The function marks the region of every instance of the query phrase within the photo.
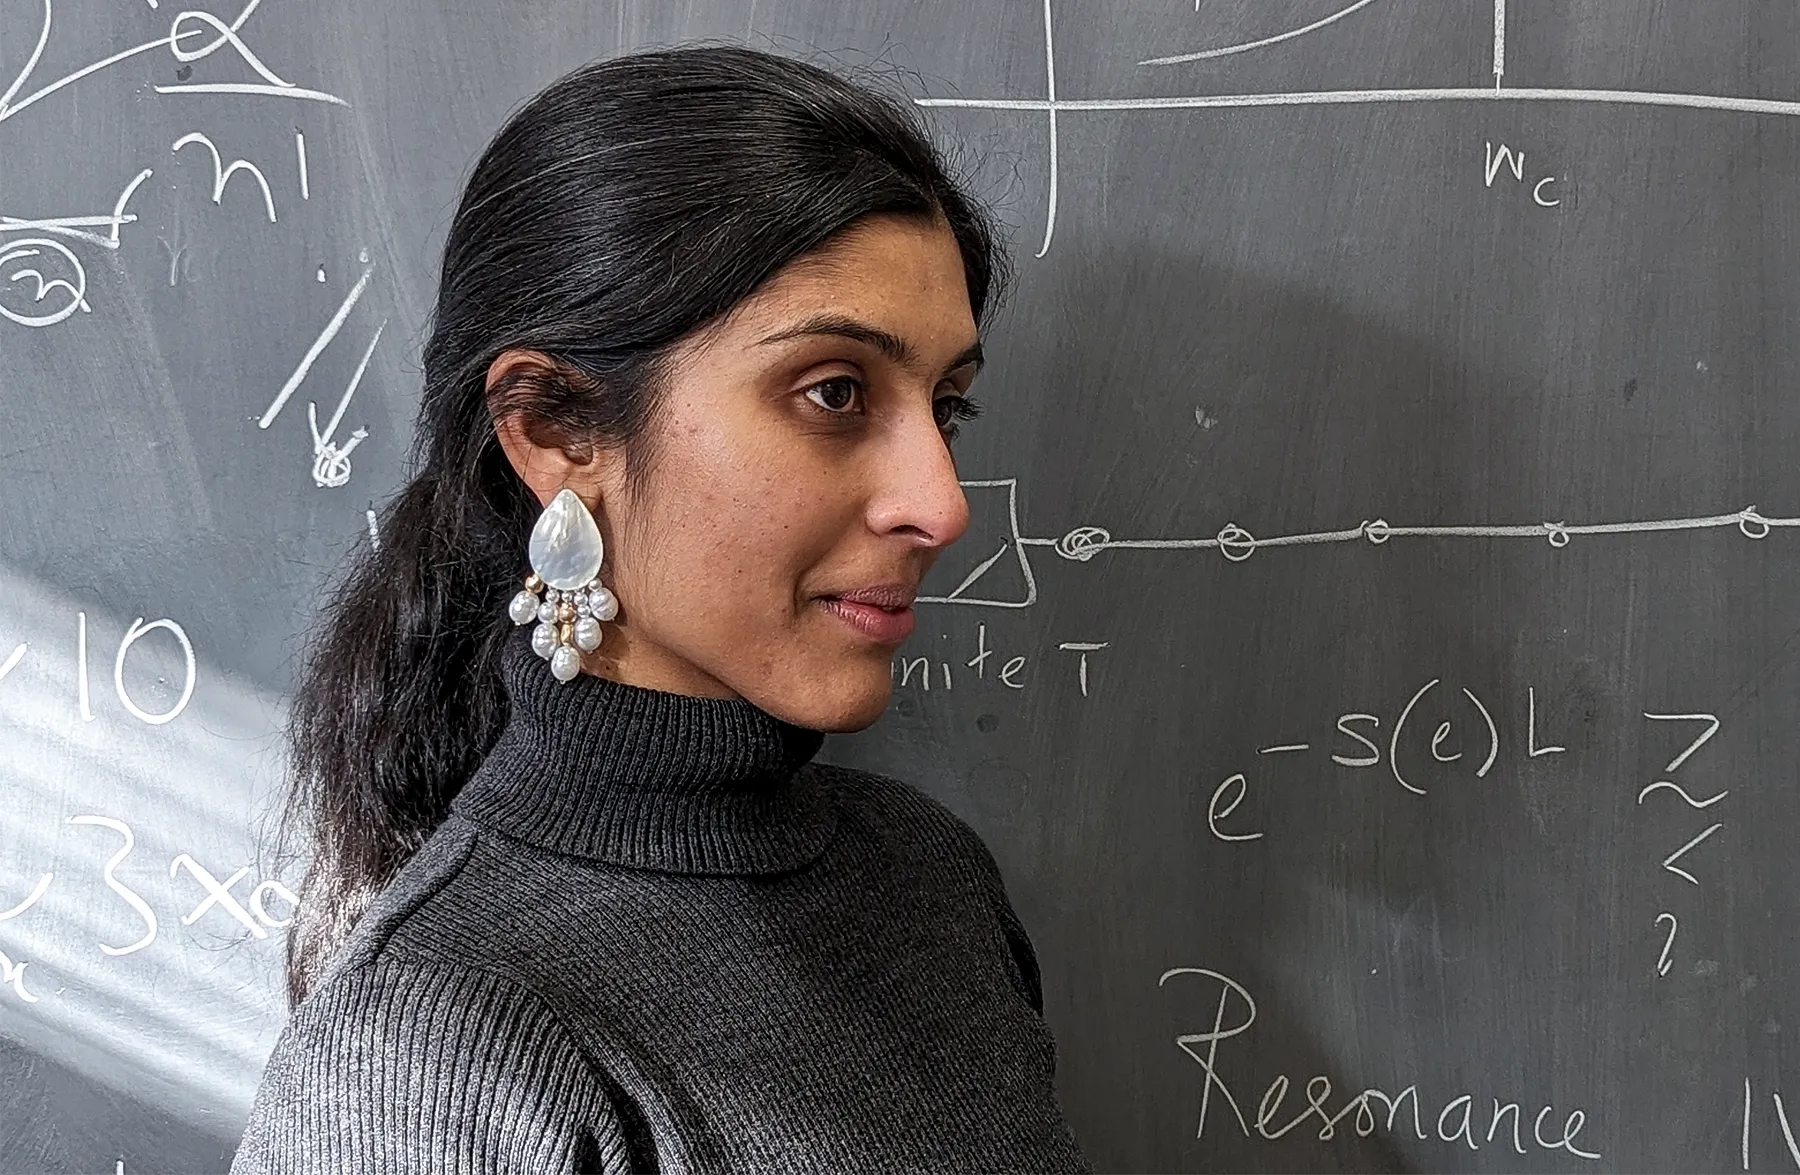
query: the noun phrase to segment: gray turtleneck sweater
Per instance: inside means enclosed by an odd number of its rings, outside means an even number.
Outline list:
[[[513,710],[501,738],[454,800],[452,814],[374,903],[282,1032],[266,1068],[232,1172],[662,1172],[1089,1171],[1054,1095],[1055,1044],[1044,1022],[1037,960],[989,851],[966,823],[907,783],[810,762],[823,739],[740,701],[692,698],[582,676],[559,684],[517,629],[501,659]]]

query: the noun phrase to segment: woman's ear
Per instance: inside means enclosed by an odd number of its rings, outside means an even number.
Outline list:
[[[533,350],[513,349],[500,353],[489,366],[484,389],[497,440],[514,471],[544,506],[564,487],[572,489],[592,508],[601,496],[600,476],[591,439],[573,436],[525,407],[531,400],[529,393],[521,396],[515,392],[521,383],[556,389],[566,378],[548,356]]]

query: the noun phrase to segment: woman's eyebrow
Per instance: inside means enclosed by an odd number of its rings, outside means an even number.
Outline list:
[[[886,357],[900,366],[917,369],[920,365],[917,353],[907,341],[895,334],[872,324],[842,315],[821,313],[759,339],[757,345],[766,345],[812,335],[824,335],[844,338],[874,347]],[[985,361],[981,344],[979,340],[963,350],[948,366],[946,370],[954,370],[972,363],[979,369]]]

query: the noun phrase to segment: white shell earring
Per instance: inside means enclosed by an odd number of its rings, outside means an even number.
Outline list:
[[[546,506],[531,532],[528,551],[533,570],[508,606],[509,617],[518,625],[537,623],[531,637],[534,652],[549,661],[552,674],[561,682],[571,681],[580,671],[580,653],[594,650],[601,642],[601,622],[615,619],[619,601],[598,579],[605,549],[597,524],[583,501],[566,486]]]

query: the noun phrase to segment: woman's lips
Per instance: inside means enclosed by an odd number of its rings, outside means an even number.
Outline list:
[[[839,597],[821,597],[820,601],[828,610],[862,634],[880,643],[899,645],[913,632],[916,618],[912,607],[890,609],[871,604],[850,601]]]

